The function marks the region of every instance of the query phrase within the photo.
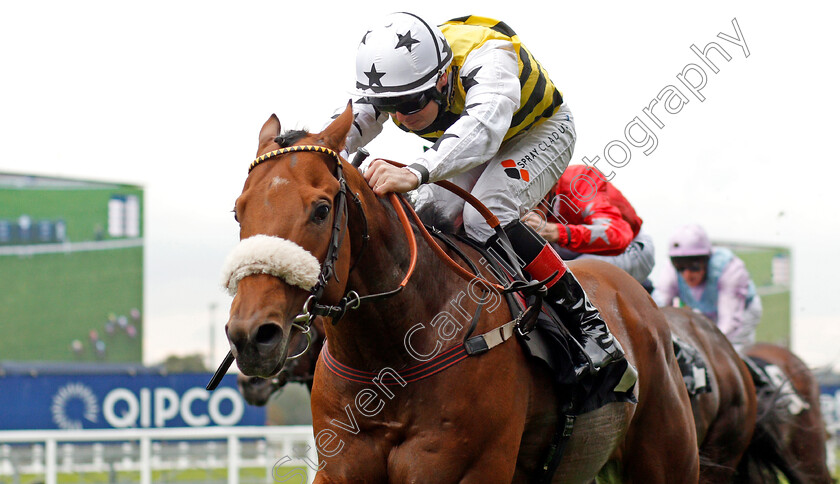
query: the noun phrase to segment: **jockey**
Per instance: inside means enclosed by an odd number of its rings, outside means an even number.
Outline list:
[[[356,56],[356,99],[353,103],[355,122],[348,136],[346,150],[350,153],[365,145],[381,132],[384,123],[390,119],[400,128],[433,142],[432,146],[404,169],[374,159],[365,172],[366,180],[377,195],[418,189],[418,208],[431,203],[452,221],[462,218],[465,234],[501,255],[510,252],[475,209],[456,196],[430,182],[447,179],[472,193],[497,216],[528,277],[542,281],[556,272],[557,276],[548,283],[548,299],[592,361],[575,369],[578,376],[625,359],[623,351],[571,272],[547,242],[519,219],[545,196],[570,162],[576,137],[573,116],[543,67],[520,42],[516,33],[502,22],[477,16],[458,17],[437,27],[410,13],[393,13],[363,35]]]
[[[674,270],[663,271],[652,295],[659,306],[672,305],[676,297],[684,305],[702,313],[716,323],[718,327],[727,337],[738,352],[755,342],[755,329],[761,317],[762,309],[760,298],[743,262],[727,248],[713,247],[704,229],[698,225],[686,225],[678,229],[669,241],[669,254]]]
[[[620,267],[641,283],[645,283],[654,265],[654,250],[652,238],[641,230],[642,220],[620,191],[596,170],[584,165],[571,165],[565,171],[556,186],[555,193],[547,195],[540,207],[523,219],[550,243],[564,259],[599,259]],[[547,212],[545,219],[537,210]]]

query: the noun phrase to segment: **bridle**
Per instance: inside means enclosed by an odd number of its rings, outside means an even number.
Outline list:
[[[390,297],[397,294],[406,286],[414,271],[417,259],[417,245],[411,225],[400,201],[401,196],[390,192],[389,198],[396,211],[408,239],[410,250],[410,263],[405,277],[395,289],[386,292],[363,296],[351,290],[335,305],[322,304],[321,299],[327,284],[332,277],[338,281],[335,269],[336,260],[348,226],[347,185],[343,170],[343,160],[337,152],[329,148],[316,145],[298,145],[270,151],[256,158],[250,165],[248,171],[249,175],[256,166],[285,154],[300,152],[314,152],[326,154],[335,160],[336,164],[335,176],[339,184],[339,189],[333,201],[334,217],[328,248],[315,284],[310,290],[301,312],[292,322],[292,326],[302,332],[307,338],[307,344],[303,351],[286,359],[291,360],[299,358],[310,348],[312,340],[310,330],[312,322],[316,316],[332,317],[333,324],[338,322],[348,309],[357,309],[364,302]],[[207,390],[214,390],[234,360],[233,354],[230,350],[207,386]],[[369,239],[367,219],[360,199],[357,194],[353,194],[353,200],[362,217],[364,229],[362,251]]]
[[[335,305],[322,304],[321,299],[327,284],[332,277],[339,281],[335,271],[335,263],[348,226],[347,185],[343,170],[343,160],[337,152],[327,147],[315,145],[297,145],[270,151],[256,158],[249,166],[248,173],[260,164],[286,154],[300,152],[314,152],[326,154],[336,161],[335,177],[339,183],[339,190],[334,199],[335,214],[328,248],[316,284],[312,287],[300,313],[293,319],[292,326],[307,336],[307,345],[303,351],[286,359],[293,360],[303,355],[311,346],[310,326],[316,316],[330,317],[335,325],[348,309],[358,309],[362,303],[391,297],[402,291],[413,274],[417,259],[417,243],[404,206],[408,209],[415,221],[420,232],[436,254],[465,281],[479,281],[489,289],[504,293],[537,287],[552,279],[554,275],[543,281],[532,282],[516,281],[505,287],[487,280],[459,265],[436,243],[408,203],[402,196],[395,193],[388,193],[389,199],[401,223],[410,247],[410,264],[404,278],[396,288],[390,291],[362,296],[352,289]],[[477,209],[501,238],[508,240],[498,220],[484,205],[468,192],[447,181],[434,182],[458,195]],[[207,385],[207,390],[214,390],[235,359],[230,350]],[[364,221],[363,250],[369,237],[367,219],[358,194],[353,193],[353,199]],[[396,162],[384,160],[396,166],[405,166]]]
[[[279,383],[278,376],[285,373],[285,383],[311,383],[314,377],[314,366],[310,369],[308,373],[301,375],[295,375],[296,371],[301,361],[300,357],[304,355],[309,349],[313,340],[323,336],[318,334],[317,328],[313,325],[310,325],[305,333],[307,341],[303,350],[296,354],[292,361],[285,364],[278,375],[273,380],[279,389]]]

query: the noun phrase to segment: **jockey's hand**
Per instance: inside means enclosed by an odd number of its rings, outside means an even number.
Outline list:
[[[420,181],[414,173],[407,169],[402,167],[397,167],[381,159],[376,159],[369,166],[364,175],[369,185],[377,196],[385,195],[390,192],[403,193],[413,190],[419,186]]]
[[[535,231],[549,242],[558,242],[558,224],[546,221],[539,213],[530,212],[521,220],[532,227]]]

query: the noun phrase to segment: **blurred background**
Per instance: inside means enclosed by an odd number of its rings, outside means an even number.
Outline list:
[[[221,263],[238,241],[238,227],[230,213],[256,151],[259,128],[275,112],[286,129],[321,130],[335,109],[345,105],[354,82],[354,52],[369,23],[392,10],[408,10],[436,23],[471,13],[504,20],[545,67],[575,114],[578,139],[572,164],[601,157],[598,165],[634,206],[659,247],[654,275],[669,267],[664,247],[675,227],[689,222],[704,225],[714,242],[731,247],[749,266],[765,308],[758,338],[788,346],[819,374],[824,384],[824,414],[834,423],[840,416],[837,370],[840,359],[840,318],[837,197],[832,191],[839,160],[833,141],[839,128],[836,84],[840,70],[832,52],[839,43],[836,4],[804,2],[783,9],[760,2],[715,2],[678,6],[668,2],[522,5],[493,1],[405,5],[376,1],[330,5],[261,1],[234,5],[222,2],[77,2],[38,1],[0,3],[0,388],[0,401],[14,410],[0,416],[0,429],[128,428],[310,423],[306,388],[293,384],[262,408],[248,406],[235,391],[234,374],[224,378],[225,399],[196,394],[228,349],[223,330],[230,301],[218,286]],[[423,141],[388,126],[369,148],[371,155],[407,161],[423,149]],[[688,101],[673,115],[659,110],[660,127],[642,111],[670,87],[682,91]],[[692,50],[716,41],[730,58],[711,54],[716,74]],[[649,144],[634,146],[625,129],[637,118],[649,131]],[[692,65],[686,81],[699,87],[693,94],[677,77]],[[741,46],[726,39],[736,37],[740,27]]]

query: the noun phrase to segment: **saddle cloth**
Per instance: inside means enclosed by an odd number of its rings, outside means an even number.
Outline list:
[[[810,408],[810,404],[799,395],[788,377],[781,368],[760,358],[743,356],[743,358],[752,374],[755,385],[758,392],[765,391],[769,391],[778,395],[776,402],[776,407],[787,411],[790,415],[795,416],[800,414]]]
[[[707,365],[696,348],[674,335],[672,335],[672,340],[675,356],[682,374],[684,382],[690,396],[694,396],[703,393],[707,393],[712,391],[710,379],[708,377],[708,372]]]

